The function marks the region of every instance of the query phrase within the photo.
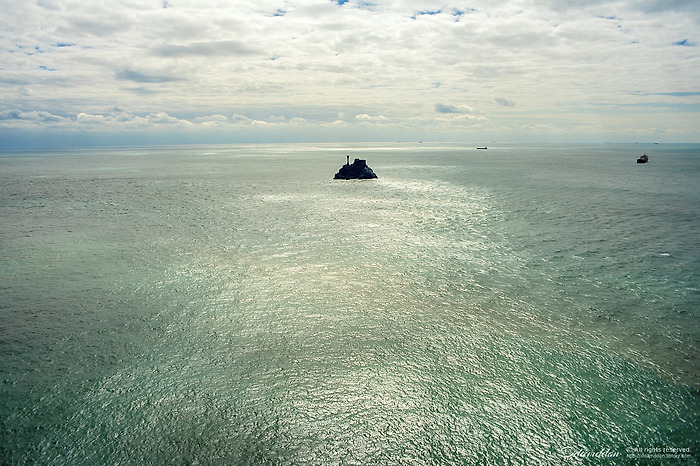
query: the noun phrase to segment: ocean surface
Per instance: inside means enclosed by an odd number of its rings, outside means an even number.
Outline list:
[[[498,145],[482,151],[465,144],[397,143],[192,146],[0,152],[0,464],[20,464],[439,465],[446,464],[698,464],[700,456],[700,145]],[[380,178],[366,181],[332,181],[347,155],[364,159]],[[645,151],[651,159],[645,166],[634,162]]]

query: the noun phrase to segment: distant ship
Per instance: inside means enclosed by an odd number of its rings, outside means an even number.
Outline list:
[[[485,146],[483,147],[478,147],[475,149],[481,150],[485,150],[489,148]]]
[[[647,163],[648,161],[648,156],[645,154],[638,158],[636,162],[641,164],[643,163]]]

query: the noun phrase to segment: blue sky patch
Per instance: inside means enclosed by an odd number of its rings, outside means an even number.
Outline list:
[[[687,46],[691,47],[695,46],[695,44],[690,42],[688,39],[683,39],[683,40],[675,42],[673,42],[673,45],[680,46]]]
[[[435,15],[442,13],[442,12],[441,8],[437,10],[428,10],[418,11],[412,16],[410,17],[413,19],[417,19],[417,17],[426,15],[430,16]]]

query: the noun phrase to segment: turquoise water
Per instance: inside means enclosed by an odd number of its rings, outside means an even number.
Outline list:
[[[700,276],[700,145],[495,145],[486,151],[451,144],[298,144],[94,149],[0,153],[0,463],[21,464],[634,464],[638,461],[696,463],[700,457]],[[364,181],[331,180],[347,156],[365,158],[380,179]],[[634,164],[643,151],[651,155],[648,165]]]

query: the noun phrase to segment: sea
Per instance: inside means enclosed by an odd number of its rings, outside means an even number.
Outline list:
[[[402,143],[253,144],[91,148],[0,152],[0,465],[436,465],[699,464],[700,460],[700,144],[493,144],[483,151],[470,144]],[[373,180],[332,180],[347,157],[364,159],[379,177]],[[635,163],[644,152],[649,163]]]

